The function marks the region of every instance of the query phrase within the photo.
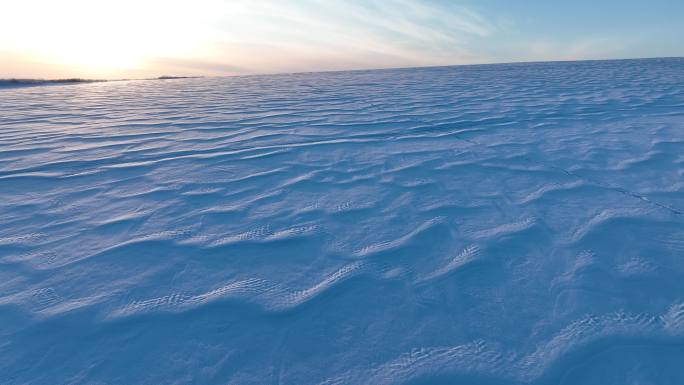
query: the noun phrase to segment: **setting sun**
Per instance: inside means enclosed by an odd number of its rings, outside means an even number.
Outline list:
[[[200,38],[203,32],[203,24],[198,17],[200,12],[187,11],[179,2],[149,2],[121,1],[113,3],[73,0],[64,2],[51,2],[29,1],[11,3],[11,14],[34,14],[30,24],[19,18],[9,18],[0,26],[2,51],[13,51],[35,63],[50,63],[52,68],[48,71],[73,75],[103,77],[143,74],[149,71],[156,72],[150,66],[150,59],[157,57],[187,57],[197,53],[201,49]],[[191,29],[184,21],[194,17]]]

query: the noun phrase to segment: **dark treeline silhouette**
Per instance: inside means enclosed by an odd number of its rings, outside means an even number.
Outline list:
[[[113,80],[95,79],[72,78],[54,79],[26,79],[18,78],[0,79],[0,88],[7,87],[16,87],[29,86],[69,84],[74,84],[117,81],[134,80],[167,80],[176,79],[199,78],[196,76],[171,76],[165,75],[154,78],[138,79],[117,79]]]

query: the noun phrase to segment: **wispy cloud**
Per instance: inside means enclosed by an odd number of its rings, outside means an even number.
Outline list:
[[[474,37],[484,37],[493,33],[494,27],[481,15],[471,9],[445,2],[399,0],[334,2],[314,0],[292,2],[276,1],[252,1],[238,0],[223,3],[213,23],[217,26],[216,35],[207,54],[252,72],[304,71],[318,69],[337,69],[365,67],[387,67],[468,62],[475,58],[475,54],[467,49],[467,43]]]

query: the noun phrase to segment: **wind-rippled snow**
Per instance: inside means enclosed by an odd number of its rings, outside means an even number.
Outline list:
[[[164,383],[255,384],[684,384],[684,87],[684,58],[624,61],[547,63],[129,82],[0,89],[0,384],[160,384]]]

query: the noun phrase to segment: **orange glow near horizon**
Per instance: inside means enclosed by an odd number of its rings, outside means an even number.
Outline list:
[[[11,15],[30,15],[31,23],[26,23],[20,18],[9,18],[0,28],[0,55],[10,53],[15,57],[4,58],[9,64],[24,61],[30,72],[31,66],[44,67],[45,77],[76,76],[112,78],[130,75],[156,74],[157,70],[150,67],[148,61],[154,57],[190,56],[199,49],[202,30],[196,26],[191,30],[186,30],[180,21],[193,15],[180,6],[180,2],[138,2],[127,0],[112,3],[75,0],[60,2],[46,2],[30,0],[12,3]]]

